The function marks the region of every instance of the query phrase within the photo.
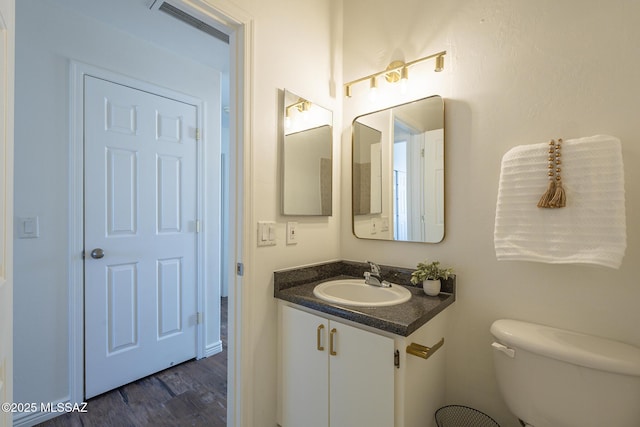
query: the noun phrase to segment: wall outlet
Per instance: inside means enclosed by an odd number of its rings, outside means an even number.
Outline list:
[[[298,223],[296,222],[288,222],[287,225],[287,233],[286,244],[289,245],[293,245],[298,243],[297,234],[297,229]]]

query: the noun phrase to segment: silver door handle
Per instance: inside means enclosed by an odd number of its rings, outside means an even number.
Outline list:
[[[100,248],[96,248],[91,251],[91,257],[95,259],[100,259],[104,257],[104,250]]]

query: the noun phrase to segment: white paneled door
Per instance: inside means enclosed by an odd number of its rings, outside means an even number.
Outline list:
[[[197,108],[192,105],[86,75],[84,107],[85,151],[85,396],[89,398],[196,356],[197,293],[196,272],[197,230],[196,148]]]

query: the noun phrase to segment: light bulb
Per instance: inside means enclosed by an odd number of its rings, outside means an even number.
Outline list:
[[[304,123],[308,122],[310,113],[311,105],[312,104],[308,101],[304,101],[301,106],[302,107],[301,112],[302,119]]]
[[[402,94],[406,94],[408,90],[408,69],[407,67],[403,67],[401,71],[400,88],[400,90]]]
[[[377,81],[375,76],[371,77],[370,84],[370,89],[369,94],[368,96],[370,101],[373,102],[377,99]]]

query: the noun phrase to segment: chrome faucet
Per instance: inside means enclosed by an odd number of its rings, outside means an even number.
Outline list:
[[[391,283],[390,283],[381,279],[380,268],[377,264],[369,261],[365,261],[369,264],[371,271],[364,273],[365,283],[369,285],[381,287],[391,287]]]

